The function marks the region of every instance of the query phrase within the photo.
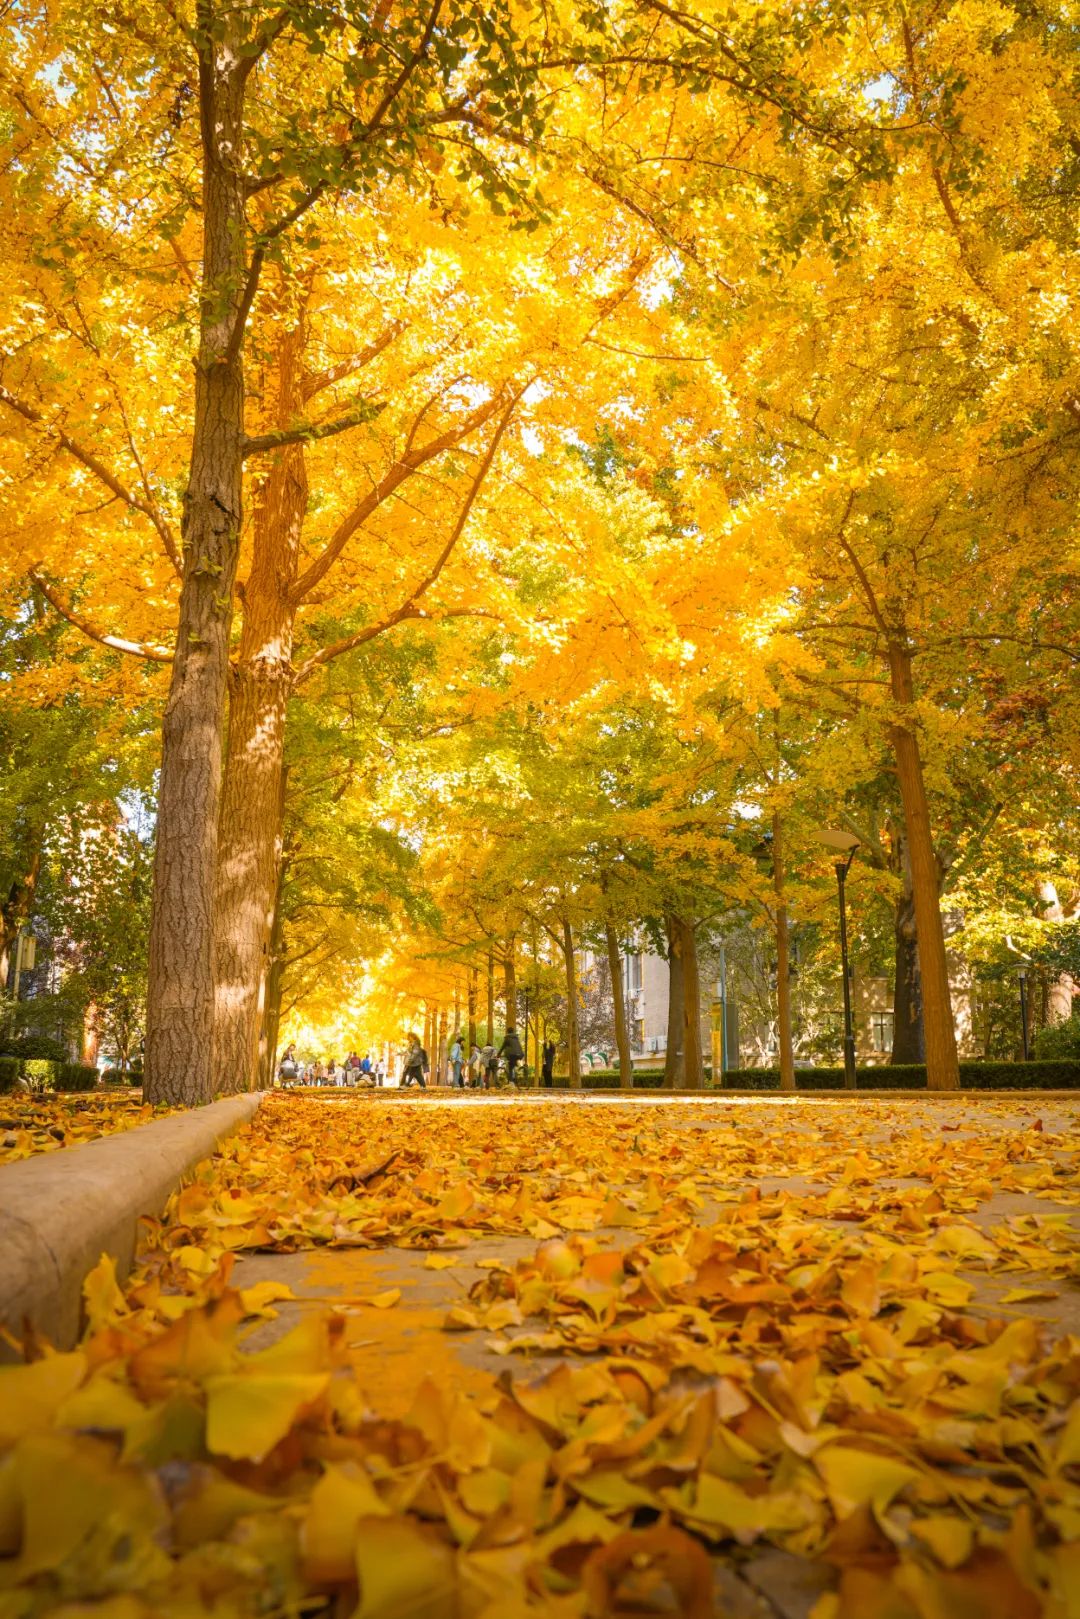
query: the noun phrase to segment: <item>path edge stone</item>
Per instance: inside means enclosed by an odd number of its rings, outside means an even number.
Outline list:
[[[69,1349],[78,1341],[82,1320],[82,1283],[104,1253],[115,1259],[118,1275],[126,1276],[133,1259],[140,1217],[159,1213],[180,1181],[226,1137],[250,1121],[266,1093],[257,1092],[227,1097],[199,1108],[170,1115],[106,1138],[0,1166],[0,1323],[19,1342],[27,1325],[59,1349]],[[0,1337],[0,1362],[19,1358],[9,1343]]]

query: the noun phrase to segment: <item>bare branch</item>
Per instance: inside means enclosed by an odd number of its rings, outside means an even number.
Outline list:
[[[85,618],[68,605],[46,581],[40,573],[38,564],[28,570],[28,576],[57,613],[89,639],[108,648],[141,658],[148,661],[172,663],[173,653],[164,648],[128,640],[99,631]]]

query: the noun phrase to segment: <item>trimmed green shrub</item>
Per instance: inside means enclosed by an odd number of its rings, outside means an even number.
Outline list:
[[[1080,1089],[1080,1061],[1059,1061],[1005,1062],[963,1061],[959,1064],[961,1088],[975,1090],[1028,1089]],[[859,1067],[856,1071],[857,1088],[862,1090],[927,1089],[926,1065],[890,1065],[875,1067]],[[800,1091],[839,1090],[844,1088],[844,1070],[838,1066],[795,1070],[796,1089]],[[730,1071],[724,1078],[724,1088],[774,1090],[780,1089],[779,1069],[754,1068]]]
[[[61,1042],[51,1037],[39,1034],[28,1034],[6,1042],[3,1048],[3,1054],[30,1060],[46,1060],[52,1062],[64,1062],[68,1060],[68,1048]]]
[[[19,1078],[20,1060],[13,1056],[0,1056],[0,1094],[5,1094],[10,1092],[15,1088]]]
[[[33,1092],[43,1092],[55,1088],[56,1076],[61,1064],[53,1060],[42,1058],[27,1058],[19,1062],[20,1077]]]
[[[1035,1046],[1036,1061],[1080,1060],[1080,1018],[1074,1016],[1062,1022],[1043,1028],[1036,1037]]]
[[[86,1092],[96,1088],[98,1080],[98,1072],[94,1065],[75,1063],[60,1064],[55,1077],[55,1087],[57,1091],[74,1092]]]

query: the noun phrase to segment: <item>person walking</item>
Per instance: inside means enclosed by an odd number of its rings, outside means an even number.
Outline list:
[[[470,1088],[478,1088],[481,1083],[482,1054],[479,1046],[473,1043],[468,1062],[469,1082]]]
[[[542,1058],[542,1082],[544,1087],[551,1088],[553,1084],[553,1071],[556,1052],[556,1046],[554,1041],[547,1039],[543,1045]]]
[[[452,1083],[455,1088],[463,1088],[463,1079],[462,1075],[464,1056],[462,1033],[459,1029],[454,1036],[449,1053],[452,1072]]]
[[[386,1063],[380,1056],[376,1062],[374,1068],[374,1080],[377,1088],[383,1088],[386,1077]]]
[[[482,1088],[490,1088],[494,1083],[497,1076],[498,1060],[493,1043],[487,1041],[480,1053],[480,1071]]]
[[[515,1074],[518,1063],[524,1059],[524,1051],[519,1037],[514,1026],[509,1026],[506,1031],[503,1041],[499,1049],[498,1056],[505,1059],[508,1083],[512,1086],[515,1082]]]
[[[409,1045],[405,1055],[402,1079],[402,1085],[406,1086],[417,1083],[422,1089],[426,1089],[426,1074],[428,1067],[428,1056],[420,1041],[419,1037],[414,1031],[408,1035]]]

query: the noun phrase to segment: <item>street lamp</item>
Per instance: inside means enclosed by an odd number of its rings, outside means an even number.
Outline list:
[[[852,1018],[850,974],[848,954],[845,893],[845,883],[853,859],[861,841],[852,834],[840,830],[820,829],[816,833],[817,840],[836,852],[834,864],[838,885],[838,891],[843,982],[844,1024],[844,1066],[845,1088],[856,1089],[855,1045]],[[840,857],[846,853],[846,859]]]
[[[1022,1054],[1024,1062],[1029,1061],[1029,1031],[1028,1016],[1027,983],[1028,974],[1026,966],[1022,966],[1018,969],[1022,1044]]]

